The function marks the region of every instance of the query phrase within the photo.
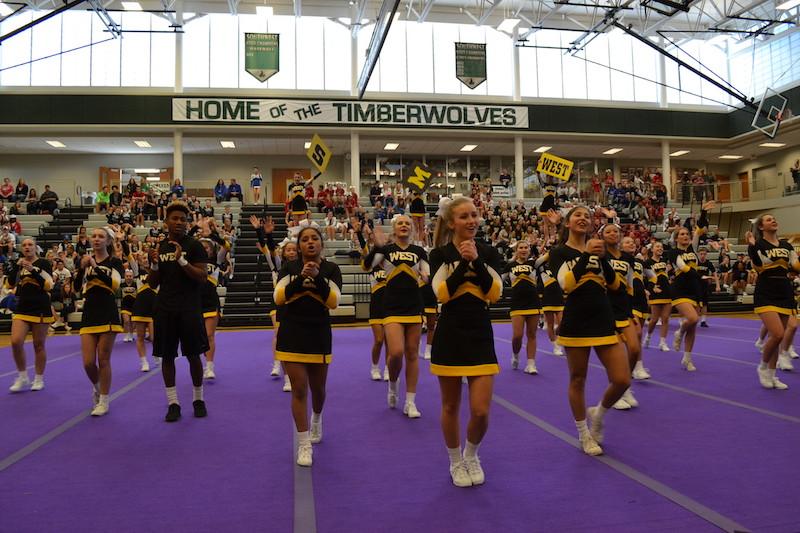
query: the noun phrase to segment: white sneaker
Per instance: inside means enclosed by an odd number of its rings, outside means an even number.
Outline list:
[[[373,367],[371,370],[371,379],[374,381],[380,381],[381,379],[381,373],[378,367]]]
[[[684,355],[681,361],[681,365],[688,371],[692,372],[696,371],[696,368],[692,360],[691,355]]]
[[[45,380],[41,379],[34,378],[34,379],[30,388],[31,391],[39,391],[43,390],[45,386],[44,381]]]
[[[679,329],[674,333],[673,338],[673,344],[672,346],[674,351],[679,352],[682,339],[681,329]]]
[[[668,346],[664,340],[665,339],[661,339],[661,340],[659,343],[659,350],[663,352],[669,352],[670,350],[669,346]]]
[[[91,412],[91,416],[96,417],[102,416],[106,415],[109,411],[109,405],[105,403],[98,402],[94,407]]]
[[[564,352],[562,347],[558,344],[553,344],[553,354],[556,356],[562,357],[564,356]]]
[[[387,395],[387,403],[389,408],[392,409],[396,408],[397,402],[398,400],[397,393],[389,389]]]
[[[644,340],[644,348],[650,348],[651,335],[650,334],[646,334]]]
[[[417,408],[414,402],[408,402],[408,401],[404,403],[403,414],[411,418],[421,418],[421,413]],[[390,406],[391,408],[391,403]]]
[[[485,476],[478,455],[470,457],[464,457],[463,463],[473,486],[480,485],[485,482]]]
[[[284,377],[284,384],[282,390],[284,392],[291,392],[292,388],[291,387],[291,383],[289,378],[287,374]]]
[[[769,389],[775,388],[774,382],[769,368],[763,369],[759,366],[757,369],[758,378],[760,383],[762,387]]]
[[[791,356],[789,355],[788,351],[784,351],[779,354],[777,365],[777,369],[785,371],[791,371],[794,369],[793,364],[791,360]]]
[[[773,387],[777,390],[786,390],[790,387],[789,386],[782,382],[781,382],[777,376],[774,376],[772,380],[773,382]]]
[[[639,402],[634,396],[631,388],[628,388],[622,396],[622,400],[626,402],[631,408],[635,408],[639,406]]]
[[[586,412],[589,428],[590,436],[595,444],[602,444],[604,437],[604,423],[597,413],[597,407],[589,407]],[[583,450],[586,451],[585,445]],[[589,454],[592,455],[600,455],[598,454]]]
[[[383,375],[383,380],[384,382],[388,382],[390,377],[388,367],[386,368],[384,368]]]
[[[615,402],[612,407],[617,410],[629,410],[632,406],[623,398],[621,398]]]
[[[643,380],[650,379],[651,375],[647,369],[643,365],[642,360],[637,361],[636,365],[632,373],[632,377],[637,380]]]
[[[528,361],[524,370],[524,373],[533,375],[538,374],[538,370],[535,363],[535,360],[528,360]]]
[[[512,354],[511,359],[511,364],[512,370],[514,370],[518,369],[519,365],[519,358],[518,354]]]
[[[321,442],[323,433],[322,430],[322,422],[320,421],[315,423],[313,422],[311,423],[310,432],[310,443],[315,444]]]
[[[800,358],[800,355],[797,354],[795,350],[794,346],[790,346],[787,352],[792,359],[795,359]]]
[[[431,358],[431,352],[432,346],[430,345],[426,345],[423,358],[426,360],[430,360]]]
[[[92,397],[93,407],[97,407],[99,404],[100,398],[100,394],[98,389],[97,388],[93,388]]]
[[[150,368],[149,364],[146,358],[141,358],[140,363],[140,371],[143,372],[149,372]]]
[[[155,357],[154,355],[153,360],[153,366],[155,367],[159,367],[161,364],[161,358],[159,357]]]
[[[450,473],[453,484],[458,487],[467,487],[472,486],[472,480],[467,469],[464,461],[463,460],[450,465]]]
[[[306,444],[299,444],[297,451],[297,457],[296,464],[300,466],[307,467],[312,466],[313,460],[313,450],[310,442]]]
[[[215,380],[216,376],[214,371],[211,369],[207,367],[204,371],[203,378],[207,380]]]
[[[584,453],[591,456],[599,456],[603,454],[603,450],[593,437],[589,433],[583,437],[580,438],[580,442]]]
[[[280,373],[280,363],[279,361],[275,361],[274,360],[272,369],[270,373],[271,377],[279,377]]]
[[[30,384],[30,379],[26,376],[18,376],[12,385],[9,389],[10,392],[19,392],[23,390],[28,387],[31,383]]]
[[[755,342],[754,344],[756,348],[760,351],[763,351],[763,347],[764,343],[762,339],[760,338],[758,338]]]

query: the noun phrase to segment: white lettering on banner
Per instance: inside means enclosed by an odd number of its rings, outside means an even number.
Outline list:
[[[251,123],[379,125],[481,128],[529,129],[529,116],[527,106],[415,103],[292,100],[194,98],[172,98],[173,122],[228,122]]]

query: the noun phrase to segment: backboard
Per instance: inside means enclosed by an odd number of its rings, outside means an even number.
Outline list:
[[[784,114],[786,111],[787,99],[779,93],[771,88],[767,88],[762,98],[753,120],[752,127],[760,131],[770,138],[774,138],[778,131],[781,121],[785,118]]]

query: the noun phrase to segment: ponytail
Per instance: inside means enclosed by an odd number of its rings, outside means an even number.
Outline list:
[[[462,196],[453,200],[440,208],[441,213],[437,221],[434,232],[433,245],[435,248],[444,246],[452,242],[454,231],[449,227],[449,223],[453,222],[453,210],[457,207],[464,204],[474,204],[471,198]]]

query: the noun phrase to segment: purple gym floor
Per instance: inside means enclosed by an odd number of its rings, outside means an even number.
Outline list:
[[[488,481],[481,487],[458,489],[450,483],[447,456],[439,428],[439,390],[423,360],[417,402],[423,418],[412,421],[386,407],[386,384],[369,380],[369,328],[341,328],[334,331],[334,359],[329,376],[323,443],[315,445],[312,469],[294,467],[289,394],[281,392],[282,380],[269,379],[271,331],[218,332],[217,381],[204,388],[210,417],[196,420],[191,415],[191,386],[185,361],[179,361],[178,386],[184,417],[176,424],[163,423],[166,402],[160,373],[140,374],[134,345],[118,339],[112,359],[114,378],[110,414],[97,420],[87,416],[92,394],[81,366],[78,335],[50,337],[47,344],[50,356],[44,392],[5,393],[15,376],[9,347],[0,350],[0,529],[4,531],[180,531],[309,531],[530,532],[740,531],[800,532],[800,462],[795,454],[800,438],[800,381],[796,373],[780,373],[790,391],[763,390],[755,372],[758,321],[712,317],[709,329],[700,329],[695,351],[696,373],[687,373],[680,368],[680,354],[645,350],[645,362],[654,379],[633,384],[640,408],[607,414],[604,458],[589,458],[576,448],[575,429],[566,400],[567,361],[553,356],[544,332],[539,331],[538,377],[509,370],[511,324],[495,324],[496,347],[503,370],[496,381],[490,428],[480,452]],[[607,380],[594,356],[587,384],[587,402],[595,403]]]

